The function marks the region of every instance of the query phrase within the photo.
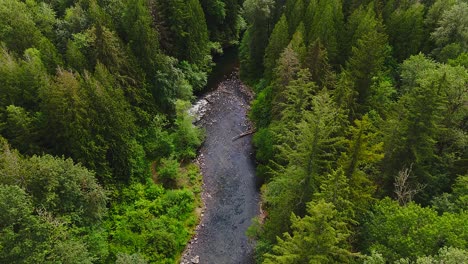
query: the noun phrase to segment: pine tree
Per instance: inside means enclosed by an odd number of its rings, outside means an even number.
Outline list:
[[[357,114],[363,114],[370,109],[368,109],[370,90],[372,83],[372,79],[384,70],[384,64],[385,60],[388,55],[387,40],[387,36],[382,31],[382,29],[380,26],[372,28],[361,36],[357,41],[355,46],[352,47],[352,54],[346,64],[346,69],[350,74],[346,77],[350,77],[353,83],[353,88],[357,93],[356,104],[357,102]]]
[[[244,13],[246,18],[250,25],[244,34],[241,44],[240,51],[241,68],[240,71],[241,77],[245,77],[247,80],[252,81],[256,79],[259,79],[264,72],[263,65],[264,65],[263,61],[265,53],[265,50],[268,44],[268,39],[274,24],[273,16],[274,8],[274,0],[246,0],[243,5],[244,7]]]
[[[275,87],[280,90],[275,90],[274,94],[278,94],[281,90],[289,84],[289,82],[295,79],[300,69],[300,61],[297,53],[293,50],[291,46],[288,45],[283,51],[280,56],[277,62],[277,66],[274,72],[274,79],[275,77],[274,83]]]
[[[351,252],[342,246],[349,235],[349,231],[346,228],[346,223],[341,220],[337,210],[333,204],[320,200],[320,201],[308,203],[307,208],[307,216],[300,218],[293,214],[291,218],[292,234],[285,233],[282,238],[278,238],[278,244],[273,247],[273,254],[265,254],[265,259],[263,263],[268,264],[279,263],[290,264],[313,263],[321,263],[348,262],[352,254]]]
[[[339,49],[338,44],[338,37],[341,33],[343,25],[343,17],[341,0],[335,0],[329,1],[321,0],[317,2],[315,13],[313,12],[314,16],[312,22],[308,22],[310,28],[306,29],[308,33],[306,39],[306,46],[314,42],[318,39],[320,39],[327,50],[330,62],[335,65],[338,61],[338,53]],[[309,5],[316,5],[312,1]]]
[[[433,53],[435,53],[441,61],[445,62],[449,59],[454,59],[464,52],[468,52],[468,37],[466,33],[466,29],[468,26],[468,19],[466,19],[466,15],[468,12],[468,4],[462,1],[460,1],[449,9],[443,13],[438,23],[438,27],[431,33],[431,37],[434,41],[436,45],[436,48]]]
[[[354,205],[351,199],[351,192],[352,192],[350,184],[351,180],[346,176],[344,171],[342,167],[340,167],[322,178],[321,180],[320,191],[314,194],[314,200],[324,200],[325,202],[333,204],[337,211],[341,219],[349,224],[354,222],[353,219],[355,216]]]
[[[283,123],[290,123],[292,127],[296,123],[300,122],[304,115],[312,106],[313,97],[318,91],[317,85],[311,81],[311,77],[308,71],[303,69],[298,72],[297,79],[290,82],[286,88],[277,95],[277,99],[275,101],[280,102],[273,106],[272,112],[280,113],[280,117],[279,120]],[[289,125],[284,125],[284,127],[289,127]]]
[[[292,30],[296,29],[303,20],[304,12],[306,8],[304,4],[304,0],[288,0],[286,3],[286,7],[285,12],[288,22],[288,26],[291,31],[289,35],[293,34]]]
[[[274,161],[270,166],[272,181],[266,185],[265,199],[269,213],[269,217],[265,224],[266,236],[271,242],[278,235],[286,230],[289,225],[288,218],[291,212],[304,216],[305,210],[305,204],[312,199],[313,194],[318,191],[321,184],[320,176],[328,174],[331,168],[336,166],[335,162],[342,147],[342,125],[346,124],[346,120],[342,111],[336,108],[327,91],[321,91],[313,97],[310,106],[311,110],[303,112],[303,119],[295,126],[283,127],[279,126],[271,132],[276,134],[277,154]],[[281,129],[282,133],[277,133],[277,129]]]
[[[390,17],[388,22],[386,24],[389,37],[389,41],[393,48],[393,55],[400,61],[402,61],[410,56],[415,54],[419,51],[423,41],[423,33],[424,27],[423,23],[424,7],[421,3],[417,3],[406,9],[400,8],[393,12]]]
[[[305,27],[303,23],[301,22],[294,33],[290,42],[287,47],[289,47],[296,53],[301,64],[301,66],[303,65],[306,53],[306,49],[304,37],[305,35]]]
[[[377,170],[376,166],[383,158],[383,142],[380,142],[380,136],[377,129],[366,114],[361,120],[354,120],[354,126],[349,127],[349,139],[346,140],[347,150],[340,159],[340,163],[344,170],[344,174],[349,181],[350,191],[350,200],[354,205],[354,209],[356,213],[362,214],[366,212],[374,199],[373,196],[376,189],[374,183],[376,175],[371,175]]]
[[[447,84],[447,78],[445,73],[435,70],[423,70],[417,74],[415,85],[410,88],[408,93],[404,94],[399,100],[393,116],[388,122],[386,134],[384,168],[384,172],[388,180],[394,176],[399,170],[412,166],[417,182],[429,184],[430,189],[424,193],[427,195],[439,191],[443,184],[444,178],[433,174],[435,171],[431,169],[435,165],[434,162],[438,159],[435,151],[436,137],[440,130],[440,122],[444,99],[442,92]],[[418,60],[424,56],[423,55],[413,56],[402,65],[404,69],[411,65],[411,60]]]
[[[184,1],[178,0],[164,1],[158,0],[159,11],[162,16],[162,25],[169,30],[167,37],[161,39],[161,46],[173,56],[181,60],[186,60],[191,63],[204,67],[207,65],[207,57],[209,54],[209,36],[204,13],[199,1],[195,0]]]
[[[271,78],[273,71],[276,67],[277,61],[280,55],[283,51],[285,47],[289,44],[289,36],[287,20],[284,14],[277,23],[274,28],[272,33],[270,37],[269,43],[265,51],[265,56],[264,60],[265,68],[265,74],[266,78]]]
[[[320,39],[318,39],[309,45],[305,56],[304,63],[305,68],[308,68],[311,74],[311,80],[315,82],[318,86],[330,87],[334,85],[333,81],[334,75],[328,60],[328,54]]]

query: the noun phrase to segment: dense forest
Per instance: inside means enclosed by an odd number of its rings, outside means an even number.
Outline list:
[[[0,0],[0,263],[174,263],[189,240],[198,217],[194,209],[200,205],[201,177],[196,166],[191,163],[203,138],[203,133],[194,127],[187,111],[194,92],[203,89],[212,66],[212,57],[224,47],[236,44],[245,23],[240,14],[241,4],[238,0]]]
[[[200,206],[201,178],[198,167],[191,163],[204,137],[203,132],[192,125],[192,118],[187,112],[194,93],[202,91],[213,66],[213,56],[221,53],[224,47],[239,45],[240,76],[257,93],[249,116],[256,125],[255,142],[258,177],[262,178],[262,215],[255,219],[247,234],[256,240],[256,263],[314,263],[468,263],[468,2],[463,0],[34,0],[0,0],[0,263],[175,263],[192,235],[199,216],[195,209]]]
[[[258,127],[254,140],[258,165],[257,173],[265,182],[262,191],[262,205],[265,212],[249,230],[249,235],[257,239],[256,262],[264,263],[468,263],[468,123],[468,2],[463,0],[245,0],[244,13],[248,26],[240,44],[241,76],[258,93],[252,107],[251,117]]]

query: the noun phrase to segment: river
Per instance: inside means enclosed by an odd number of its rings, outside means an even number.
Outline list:
[[[229,50],[227,54],[219,61],[210,78],[208,88],[209,92],[200,96],[192,111],[201,116],[196,124],[206,130],[206,139],[199,151],[198,161],[203,175],[203,191],[202,196],[205,206],[200,224],[197,228],[196,235],[192,238],[180,263],[225,264],[248,264],[253,263],[253,242],[248,239],[245,233],[251,223],[251,219],[259,213],[259,198],[258,183],[255,176],[255,166],[252,146],[251,135],[237,137],[251,130],[252,126],[247,117],[252,95],[249,89],[240,80],[238,76],[238,64],[235,50]]]

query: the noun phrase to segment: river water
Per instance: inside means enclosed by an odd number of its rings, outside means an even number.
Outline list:
[[[205,205],[200,224],[197,228],[197,233],[190,242],[180,263],[225,264],[246,264],[253,263],[253,242],[248,239],[245,233],[251,223],[251,219],[259,213],[259,196],[258,185],[255,175],[255,167],[251,140],[251,135],[236,138],[251,130],[252,126],[247,117],[252,94],[248,88],[240,80],[238,76],[236,57],[229,54],[228,61],[223,62],[215,69],[217,76],[210,78],[211,91],[200,97],[191,112],[199,116],[196,124],[204,128],[206,132],[206,139],[199,152],[198,161],[202,171],[204,184],[202,197]],[[218,74],[222,74],[221,79]]]

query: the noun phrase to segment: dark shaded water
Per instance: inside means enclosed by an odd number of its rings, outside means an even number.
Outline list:
[[[206,105],[206,113],[198,123],[206,130],[206,140],[200,150],[198,159],[202,170],[204,181],[203,199],[206,207],[196,235],[189,244],[187,253],[182,260],[183,263],[191,263],[197,255],[201,264],[222,264],[253,263],[253,244],[245,235],[247,229],[251,223],[251,219],[259,213],[259,194],[255,174],[251,136],[233,139],[251,129],[251,125],[246,116],[249,108],[251,97],[250,91],[242,83],[238,77],[235,63],[231,63],[229,67],[224,67],[222,80],[218,82],[215,89],[201,98],[207,98]]]
[[[239,66],[238,51],[238,47],[230,47],[225,49],[222,55],[215,56],[213,60],[216,64],[212,70],[208,78],[206,88],[198,93],[197,96],[202,96],[209,92],[216,90],[219,84],[234,72]]]

